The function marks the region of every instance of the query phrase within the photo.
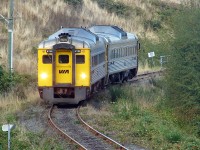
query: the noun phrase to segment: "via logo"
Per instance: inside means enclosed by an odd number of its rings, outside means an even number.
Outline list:
[[[69,74],[69,70],[59,70],[59,74]]]

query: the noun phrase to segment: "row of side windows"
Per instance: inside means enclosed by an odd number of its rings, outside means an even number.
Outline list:
[[[137,53],[137,47],[125,47],[121,48],[116,48],[111,51],[111,57],[110,55],[111,59],[123,57],[134,55],[138,54]]]
[[[58,62],[61,64],[65,64],[69,63],[69,55],[59,55],[58,58]],[[42,60],[43,64],[51,64],[52,62],[52,55],[43,55]],[[85,56],[83,55],[76,55],[76,64],[84,64],[85,62]]]
[[[98,65],[99,64],[100,64],[105,61],[105,52],[104,51],[103,53],[96,55],[92,57],[92,67],[94,67]]]

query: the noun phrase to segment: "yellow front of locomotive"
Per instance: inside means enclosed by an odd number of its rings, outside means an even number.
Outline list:
[[[59,103],[78,104],[82,100],[86,99],[89,95],[90,85],[90,48],[79,48],[69,43],[61,42],[60,43],[56,43],[48,47],[38,48],[38,88],[40,96],[44,100],[54,104]]]

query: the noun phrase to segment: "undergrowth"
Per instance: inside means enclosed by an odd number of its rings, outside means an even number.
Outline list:
[[[113,0],[94,0],[92,1],[96,1],[99,5],[101,8],[109,10],[107,11],[111,13],[116,13],[118,15],[122,17],[130,17],[131,15],[131,13],[135,10],[130,6],[126,5],[122,2],[118,2]]]
[[[164,91],[165,87],[162,80],[151,79],[149,82],[149,85],[143,85],[135,86],[129,85],[117,86],[113,86],[109,89],[109,93],[110,97],[106,100],[110,102],[106,105],[104,102],[104,107],[107,107],[106,114],[103,109],[102,112],[98,110],[98,113],[89,113],[89,118],[85,112],[84,114],[91,125],[95,124],[97,129],[103,132],[107,135],[116,139],[125,145],[136,144],[147,148],[148,149],[170,149],[174,150],[179,149],[187,149],[196,150],[200,149],[200,139],[196,137],[195,132],[191,132],[195,130],[194,126],[184,124],[184,126],[179,124],[178,118],[174,115],[173,110],[165,106],[163,102],[165,98],[164,95]],[[190,133],[185,128],[190,127]],[[102,98],[106,96],[103,94]],[[91,118],[93,120],[91,123]]]

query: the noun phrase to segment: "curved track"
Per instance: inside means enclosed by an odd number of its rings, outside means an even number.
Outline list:
[[[130,80],[127,81],[129,82],[134,82],[140,80],[151,78],[155,78],[154,77],[163,75],[164,71],[165,70],[161,70],[157,71],[147,72],[140,74],[137,75],[137,76]]]
[[[115,147],[115,149],[123,150],[127,150],[128,149],[119,143],[110,138],[96,130],[86,123],[81,117],[79,113],[79,108],[81,107],[78,107],[77,111],[77,115],[80,122],[81,120],[82,125],[83,123],[84,125],[87,129],[88,130],[90,131],[97,136],[109,143]]]
[[[79,108],[81,107],[75,108],[59,109],[52,106],[49,111],[48,115],[48,119],[49,123],[59,134],[72,143],[74,143],[78,149],[89,150],[113,150],[111,149],[127,150],[127,148],[110,138],[101,133],[94,129],[85,122],[81,117],[79,113]],[[163,74],[163,73],[162,69],[161,71],[149,72],[141,74],[138,75],[131,80],[128,80],[128,83],[130,83],[159,76]],[[80,125],[80,123],[84,125],[84,127]]]
[[[79,108],[77,109],[61,109],[55,108],[52,106],[49,111],[48,118],[50,125],[61,135],[66,139],[71,142],[78,146],[78,149],[97,150],[109,150],[116,149],[125,150],[128,148],[126,148],[110,138],[95,130],[82,120],[78,112],[79,112]],[[80,122],[84,124],[84,125],[87,129],[83,128],[84,127],[80,125]],[[87,130],[88,129],[92,132],[92,133]]]

